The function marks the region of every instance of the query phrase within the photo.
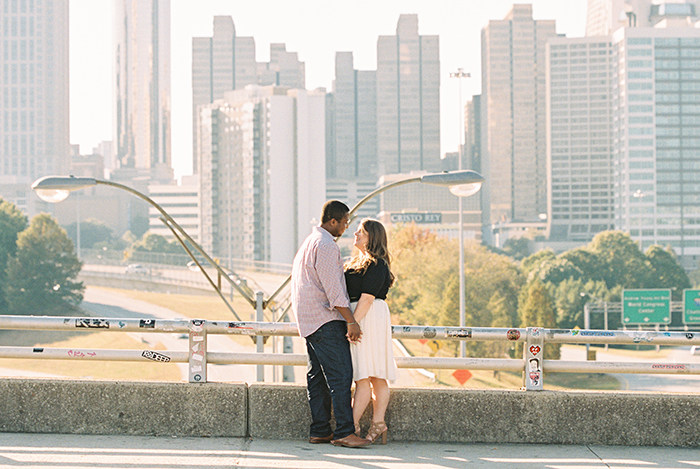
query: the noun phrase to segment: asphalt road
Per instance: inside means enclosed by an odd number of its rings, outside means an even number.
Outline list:
[[[610,374],[622,383],[622,390],[633,391],[667,392],[686,393],[700,393],[700,376],[692,375],[634,374],[624,374]],[[637,362],[670,363],[677,364],[700,363],[700,356],[694,356],[690,354],[690,347],[679,347],[672,350],[668,357],[654,359],[637,356],[631,356],[609,352],[596,348],[597,362]],[[562,360],[585,360],[585,349],[581,347],[562,347]]]

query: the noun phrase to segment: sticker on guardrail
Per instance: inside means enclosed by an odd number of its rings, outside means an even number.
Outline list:
[[[109,329],[110,325],[109,321],[105,319],[87,318],[77,318],[75,321],[75,326],[78,328],[102,328]]]
[[[161,362],[165,363],[170,362],[171,358],[163,354],[154,351],[148,350],[144,350],[142,353],[142,357],[146,358],[150,360]]]
[[[472,329],[468,328],[458,329],[449,329],[449,327],[446,331],[446,337],[451,338],[472,338]]]
[[[508,340],[514,341],[519,339],[520,337],[520,332],[516,329],[511,329],[507,331],[507,336]]]
[[[154,329],[156,324],[156,320],[154,319],[141,319],[139,322],[139,327],[142,328],[147,328]]]

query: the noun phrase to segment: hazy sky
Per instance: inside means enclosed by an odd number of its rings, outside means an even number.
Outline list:
[[[334,61],[336,51],[353,51],[356,69],[376,70],[376,44],[378,35],[395,35],[399,14],[418,13],[420,35],[440,35],[441,87],[441,125],[442,153],[457,150],[459,135],[459,79],[449,79],[449,73],[460,67],[471,73],[472,78],[462,79],[462,101],[480,92],[480,31],[491,20],[503,19],[514,3],[509,0],[171,0],[172,108],[172,158],[176,176],[191,173],[191,37],[212,36],[213,15],[227,15],[233,18],[237,36],[254,36],[258,61],[269,61],[269,43],[286,43],[288,51],[297,52],[301,61],[305,62],[307,90],[323,86],[330,92],[334,75]],[[80,144],[82,153],[89,153],[101,140],[112,140],[112,0],[70,0],[70,65],[71,143]],[[586,0],[532,0],[534,19],[553,19],[557,21],[557,32],[572,37],[582,36],[585,30]]]

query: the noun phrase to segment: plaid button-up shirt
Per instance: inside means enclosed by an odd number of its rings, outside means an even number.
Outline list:
[[[350,307],[343,271],[343,263],[340,251],[332,235],[320,226],[316,226],[297,252],[292,266],[291,294],[293,310],[296,316],[300,336],[307,337],[324,324],[334,320],[345,320],[335,307]]]

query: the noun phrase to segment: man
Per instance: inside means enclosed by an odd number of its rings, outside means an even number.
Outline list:
[[[334,239],[343,235],[348,226],[349,210],[345,203],[332,199],[323,205],[320,226],[316,226],[301,246],[293,262],[291,286],[293,310],[296,316],[300,336],[305,338],[308,356],[307,383],[307,393],[312,416],[312,423],[310,427],[310,443],[331,443],[338,446],[355,447],[367,446],[370,442],[354,434],[354,424],[352,412],[351,389],[353,373],[348,339],[354,341],[360,339],[361,331],[352,313],[344,279],[342,256]],[[331,406],[335,415],[336,427],[334,433],[330,427]]]

